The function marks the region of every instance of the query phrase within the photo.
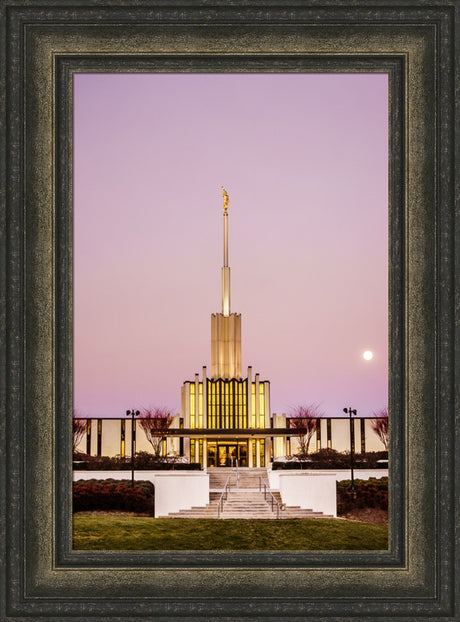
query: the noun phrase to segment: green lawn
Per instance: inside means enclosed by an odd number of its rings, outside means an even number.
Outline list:
[[[284,550],[386,550],[388,546],[388,527],[383,525],[337,519],[232,520],[202,519],[167,519],[131,516],[117,516],[83,515],[75,514],[74,519],[74,549],[83,550]]]

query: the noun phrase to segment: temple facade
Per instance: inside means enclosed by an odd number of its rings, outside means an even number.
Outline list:
[[[230,466],[236,459],[241,467],[266,466],[270,458],[270,446],[266,436],[271,421],[270,412],[270,385],[268,381],[261,380],[258,373],[253,375],[251,367],[248,368],[246,377],[208,377],[204,366],[201,379],[197,373],[194,380],[185,382],[182,387],[181,424],[187,431],[188,437],[184,439],[185,445],[184,449],[192,462],[199,462],[204,466]]]
[[[162,455],[181,457],[187,461],[192,459],[190,449],[194,447],[193,461],[200,462],[202,466],[222,466],[239,455],[239,464],[243,465],[246,453],[247,465],[257,466],[257,455],[262,464],[269,467],[273,460],[296,454],[298,450],[298,440],[293,430],[289,428],[289,418],[283,414],[270,416],[269,426],[265,428],[239,429],[226,430],[197,428],[185,429],[181,415],[176,414],[168,434],[163,440]],[[77,450],[93,456],[111,456],[130,457],[132,446],[135,452],[153,452],[138,419],[118,418],[86,418],[86,433],[78,443]],[[317,420],[316,427],[310,442],[310,453],[328,448],[341,452],[350,451],[350,423],[347,417],[324,417]],[[384,451],[385,447],[373,430],[372,425],[375,418],[369,417],[358,417],[352,420],[352,437],[356,454],[375,451]]]

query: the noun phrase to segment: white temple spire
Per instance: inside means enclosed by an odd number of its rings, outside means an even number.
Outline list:
[[[222,279],[222,313],[225,317],[230,315],[230,269],[228,265],[228,211],[229,197],[224,187],[222,185],[222,193],[224,200],[223,211],[224,209],[223,218],[223,256]]]
[[[222,279],[222,313],[211,314],[211,374],[213,379],[221,378],[226,379],[236,378],[241,380],[241,314],[230,313],[230,269],[228,265],[228,212],[229,196],[222,185],[222,192],[224,200],[223,209],[223,256]]]

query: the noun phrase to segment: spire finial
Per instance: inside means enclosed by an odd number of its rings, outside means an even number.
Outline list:
[[[228,206],[229,202],[229,197],[227,192],[224,187],[225,186],[221,186],[222,190],[222,194],[224,199],[224,203],[223,208],[225,213],[227,213]]]

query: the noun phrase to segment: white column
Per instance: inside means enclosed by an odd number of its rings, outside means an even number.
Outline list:
[[[199,377],[198,373],[195,373],[195,379],[194,383],[195,387],[195,397],[194,395],[195,403],[195,428],[199,428]]]
[[[203,439],[203,468],[207,468],[207,438]]]
[[[259,467],[260,467],[260,439],[256,439],[256,466]]]
[[[90,453],[94,456],[97,455],[97,432],[98,420],[96,419],[91,419],[91,437],[90,435],[91,443],[91,449]],[[126,453],[127,441],[127,436],[125,436],[125,451]],[[129,428],[127,424],[126,429]]]
[[[249,468],[252,468],[253,466],[253,444],[254,440],[251,438],[249,438],[248,441],[248,464]]]
[[[271,456],[272,442],[271,437],[266,437],[265,442],[265,466],[268,467],[271,463]]]
[[[182,387],[181,394],[181,399],[182,405],[181,403],[182,416],[184,420],[184,428],[190,428],[190,383],[186,382]]]
[[[183,446],[184,456],[188,458],[189,462],[190,462],[190,437],[184,437]]]
[[[270,427],[270,419],[271,415],[270,402],[270,382],[265,380],[264,385],[265,408],[265,427]]]

